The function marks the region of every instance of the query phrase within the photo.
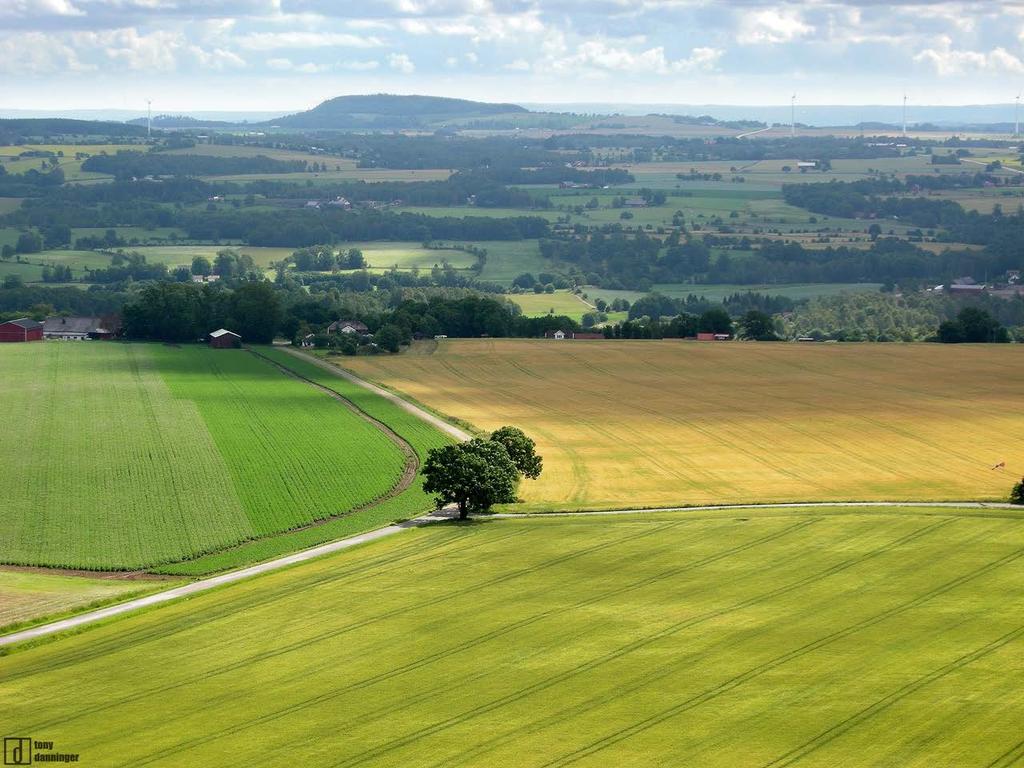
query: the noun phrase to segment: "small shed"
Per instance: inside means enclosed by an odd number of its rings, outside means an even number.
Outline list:
[[[210,347],[220,349],[237,348],[241,346],[241,336],[229,330],[221,328],[208,334],[208,342]]]
[[[43,323],[26,318],[22,318],[0,323],[0,342],[18,342],[41,341],[43,337]]]
[[[545,332],[545,338],[560,340],[564,340],[566,337],[566,333],[562,330],[556,330],[552,331],[550,330]]]

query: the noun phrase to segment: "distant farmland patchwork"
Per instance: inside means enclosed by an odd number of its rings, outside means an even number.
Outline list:
[[[432,354],[344,359],[343,366],[483,430],[514,423],[534,437],[545,460],[545,474],[521,487],[527,510],[785,501],[1005,499],[1013,482],[1024,473],[1024,356],[1017,346],[722,344],[669,341],[638,342],[513,340],[443,341]]]
[[[82,765],[231,766],[319,765],[391,767],[508,766],[818,766],[1007,766],[1019,755],[1024,706],[1022,686],[1024,535],[1019,518],[1004,510],[886,509],[751,510],[560,519],[506,520],[408,531],[379,543],[191,599],[3,658],[0,709],[7,732],[38,734],[80,754]]]
[[[343,513],[383,495],[398,482],[405,460],[399,448],[375,427],[310,385],[290,378],[247,352],[116,344],[47,344],[0,346],[0,361],[5,377],[4,439],[19,447],[19,469],[5,481],[4,513],[0,518],[0,562],[80,568],[129,569],[176,561]]]

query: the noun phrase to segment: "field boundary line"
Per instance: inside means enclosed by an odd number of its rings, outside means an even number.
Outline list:
[[[367,509],[393,498],[408,489],[412,484],[420,468],[420,460],[412,445],[385,423],[372,416],[357,405],[337,392],[304,376],[299,373],[251,348],[246,348],[250,353],[280,371],[285,375],[301,381],[315,388],[341,404],[356,415],[371,424],[385,435],[403,454],[404,462],[403,472],[396,483],[386,493],[367,503],[340,515],[324,519],[322,523]],[[322,521],[317,521],[305,527],[313,527]]]
[[[311,355],[305,354],[286,346],[275,347],[275,348],[303,360],[367,390],[389,401],[459,441],[469,441],[473,436],[462,429],[429,412],[394,393],[368,381],[338,366],[333,365]]]
[[[647,514],[670,512],[688,512],[801,508],[811,509],[832,507],[847,508],[895,507],[906,508],[932,507],[954,509],[1000,509],[1017,510],[1024,514],[1024,506],[1003,502],[977,502],[965,501],[959,502],[923,500],[919,501],[840,501],[757,503],[663,507],[628,508],[609,510],[581,510],[495,513],[478,516],[483,519],[505,519],[571,517],[590,517]]]
[[[75,629],[138,610],[170,602],[318,558],[322,556],[387,537],[408,529],[447,519],[447,516],[431,514],[409,521],[390,525],[325,544],[241,569],[202,579],[188,584],[49,623],[40,625],[0,636],[0,648]]]
[[[38,625],[0,636],[0,649],[67,631],[146,608],[160,605],[301,563],[392,535],[404,530],[450,519],[448,514],[439,511],[404,522],[386,526],[237,570],[202,579],[188,584],[48,623]],[[926,507],[950,509],[1006,509],[1024,512],[1024,507],[1007,503],[971,502],[895,502],[873,501],[869,502],[809,502],[681,507],[646,509],[629,509],[588,512],[508,513],[479,516],[475,519],[526,519],[644,514],[662,512],[691,512],[724,510],[852,508],[893,507],[903,508]]]

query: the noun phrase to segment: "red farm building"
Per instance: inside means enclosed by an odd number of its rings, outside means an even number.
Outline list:
[[[208,334],[208,342],[210,347],[222,349],[237,348],[241,346],[241,335],[222,328]]]
[[[43,323],[26,318],[23,318],[0,323],[0,342],[18,342],[41,341],[43,337]]]

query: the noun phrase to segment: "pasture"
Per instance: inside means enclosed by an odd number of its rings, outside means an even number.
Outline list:
[[[0,518],[0,562],[91,569],[135,569],[182,560],[348,512],[381,497],[398,482],[404,467],[404,455],[383,433],[338,402],[244,351],[97,342],[2,345],[0,352],[5,384],[5,406],[0,422],[8,445],[18,446],[19,468],[5,480],[4,513]]]
[[[434,354],[344,359],[344,367],[484,430],[515,423],[535,439],[546,464],[543,476],[519,489],[528,509],[585,509],[690,504],[788,501],[1004,499],[1024,471],[1024,418],[1018,405],[1024,398],[1024,348],[1014,345],[874,345],[719,343],[646,341],[457,340],[438,346]],[[1006,471],[990,469],[1005,460]]]
[[[341,252],[353,248],[361,250],[369,268],[382,271],[394,268],[403,271],[415,269],[429,270],[435,265],[441,266],[446,261],[455,269],[468,269],[476,262],[476,258],[468,252],[451,248],[424,248],[421,243],[393,241],[395,242],[360,242],[346,243],[337,247]]]
[[[1003,510],[920,509],[734,510],[604,517],[503,520],[411,530],[383,541],[101,626],[4,657],[0,706],[8,732],[43,736],[90,766],[418,766],[721,766],[1004,766],[1021,755],[1024,550],[1020,513]]]
[[[541,293],[508,294],[506,298],[520,307],[525,317],[541,317],[547,315],[563,315],[579,322],[584,314],[594,311],[593,307],[585,302],[578,296],[568,291],[560,290],[551,294]]]
[[[535,276],[550,269],[552,263],[541,257],[538,240],[522,240],[520,241],[480,241],[472,243],[487,250],[487,259],[479,278],[483,281],[508,285],[519,275],[529,272]]]

